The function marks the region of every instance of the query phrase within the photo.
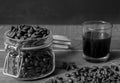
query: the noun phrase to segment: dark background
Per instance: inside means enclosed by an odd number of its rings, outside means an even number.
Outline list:
[[[108,21],[114,23],[120,23],[120,9],[119,0],[0,0],[0,24],[80,24],[84,21],[89,20],[103,20]]]

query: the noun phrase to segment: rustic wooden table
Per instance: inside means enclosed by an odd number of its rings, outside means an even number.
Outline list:
[[[64,50],[65,49],[60,49],[58,50],[54,49],[56,57],[56,64],[58,67],[60,63],[61,64],[64,61],[73,62],[74,60],[78,66],[91,65],[96,65],[111,64],[111,62],[115,62],[119,63],[120,57],[120,36],[119,38],[120,34],[120,30],[119,27],[120,25],[118,24],[114,24],[113,29],[112,39],[111,46],[111,52],[110,57],[108,61],[103,63],[92,63],[87,61],[82,58],[82,44],[81,39],[82,33],[82,29],[81,25],[42,25],[40,26],[46,27],[50,29],[55,36],[55,34],[59,35],[63,35],[66,36],[72,40],[72,49],[68,49]],[[14,78],[3,75],[2,70],[2,66],[3,68],[4,61],[6,54],[4,51],[4,32],[9,29],[9,27],[12,25],[1,25],[0,28],[0,83],[45,83],[45,81],[49,78],[57,75],[62,76],[64,75],[65,71],[61,70],[58,68],[55,69],[54,73],[47,77],[46,78],[33,81],[22,81],[14,79]]]

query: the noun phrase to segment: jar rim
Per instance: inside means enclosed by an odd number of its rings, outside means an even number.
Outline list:
[[[10,30],[6,31],[4,34],[4,36],[12,40],[19,42],[23,42],[33,40],[41,39],[45,39],[52,35],[52,32],[48,29],[46,29],[50,32],[49,33],[47,36],[40,38],[32,39],[28,39],[24,40],[11,38],[7,35]]]

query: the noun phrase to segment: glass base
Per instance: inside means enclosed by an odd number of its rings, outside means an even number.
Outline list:
[[[107,54],[105,57],[97,58],[90,57],[84,54],[83,53],[83,58],[89,61],[96,62],[103,62],[107,61],[110,55],[111,54]]]

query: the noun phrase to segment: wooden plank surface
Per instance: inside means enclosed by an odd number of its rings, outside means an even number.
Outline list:
[[[58,67],[61,62],[62,64],[62,61],[72,61],[76,62],[76,64],[80,66],[87,65],[95,65],[110,64],[112,62],[117,60],[118,62],[120,59],[120,45],[119,47],[120,43],[120,29],[119,27],[120,25],[114,25],[113,30],[112,39],[111,48],[112,50],[111,55],[109,61],[108,61],[105,63],[92,63],[88,62],[82,58],[82,43],[81,39],[82,35],[82,29],[81,25],[42,25],[40,26],[46,27],[50,29],[55,36],[55,34],[60,35],[64,35],[71,39],[72,41],[72,47],[75,49],[63,50],[55,51],[56,59],[56,64]],[[57,75],[61,75],[61,76],[63,75],[65,71],[64,71],[57,69],[54,71],[54,73],[46,78],[34,81],[20,81],[4,75],[2,73],[2,69],[4,61],[4,59],[6,55],[6,53],[2,51],[0,53],[0,68],[1,66],[0,75],[0,83],[45,83],[46,80],[51,77]],[[4,32],[11,26],[7,25],[4,25],[0,26],[0,48],[1,50],[4,49]]]

